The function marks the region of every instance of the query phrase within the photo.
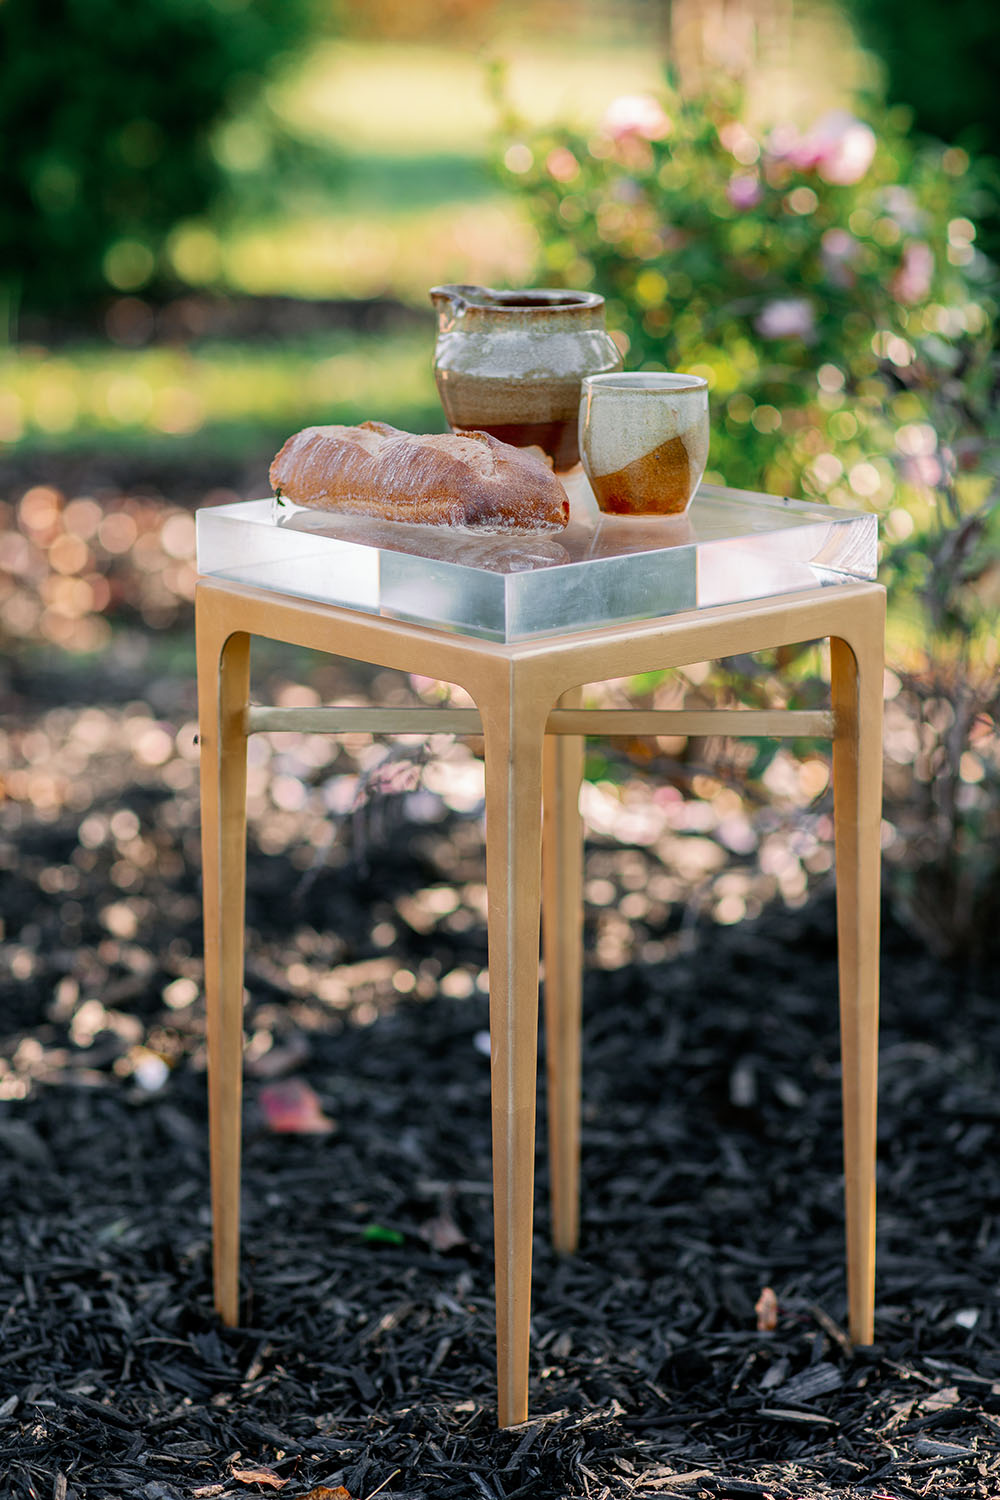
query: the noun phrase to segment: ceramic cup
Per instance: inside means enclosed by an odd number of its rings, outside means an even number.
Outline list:
[[[687,509],[706,467],[709,443],[708,387],[705,379],[693,375],[653,372],[596,374],[583,379],[579,421],[579,445],[582,462],[598,505],[604,513],[622,515],[678,515]]]

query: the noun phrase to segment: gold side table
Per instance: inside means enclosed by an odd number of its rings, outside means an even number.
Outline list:
[[[247,735],[273,729],[482,733],[486,768],[486,839],[499,1423],[511,1426],[527,1418],[540,919],[543,928],[554,1243],[569,1252],[577,1243],[579,1134],[582,847],[578,802],[585,734],[681,734],[812,735],[832,738],[840,980],[848,1301],[851,1338],[861,1345],[873,1340],[876,1108],[884,590],[852,571],[824,545],[803,570],[814,583],[795,592],[768,593],[719,602],[722,586],[671,614],[647,601],[644,620],[615,620],[543,634],[493,639],[378,614],[298,593],[323,593],[327,585],[291,552],[275,574],[273,545],[231,563],[228,579],[211,545],[196,594],[215,1297],[223,1321],[238,1322],[238,1292]],[[831,643],[831,705],[828,711],[605,711],[579,707],[583,684],[823,638]],[[475,709],[271,709],[249,704],[250,642],[254,635],[456,683],[471,695]],[[555,566],[552,599],[579,576]],[[873,521],[861,574],[873,572]],[[618,586],[613,577],[600,608],[608,617]],[[590,539],[586,558],[604,556]]]

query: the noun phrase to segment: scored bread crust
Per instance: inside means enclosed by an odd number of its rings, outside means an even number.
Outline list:
[[[270,466],[270,481],[277,495],[299,505],[416,523],[520,530],[557,529],[567,525],[569,508],[566,492],[542,460],[480,431],[414,436],[382,422],[368,421],[356,427],[331,425],[304,429],[288,439]]]

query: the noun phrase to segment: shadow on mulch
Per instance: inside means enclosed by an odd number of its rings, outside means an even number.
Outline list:
[[[605,1500],[609,1497],[996,1497],[1000,1490],[1000,1353],[997,1287],[1000,1012],[986,982],[961,981],[887,921],[884,954],[877,1348],[852,1352],[845,1339],[834,913],[829,893],[796,912],[769,909],[757,923],[666,932],[671,960],[589,971],[586,991],[581,1252],[562,1260],[547,1246],[545,1150],[539,1152],[530,1423],[510,1432],[495,1431],[487,999],[470,978],[487,958],[481,923],[406,922],[406,892],[474,878],[480,857],[475,820],[455,815],[416,830],[390,826],[365,863],[319,868],[308,881],[288,854],[251,851],[243,1326],[225,1330],[212,1314],[196,828],[163,817],[193,804],[151,782],[101,790],[110,817],[124,811],[157,854],[142,870],[142,906],[125,902],[113,851],[80,858],[81,885],[65,885],[82,830],[72,812],[9,829],[3,855],[6,923],[0,984],[0,1297],[0,1492],[22,1500],[281,1495],[300,1500],[316,1489],[439,1500]],[[261,1109],[262,1091],[283,1073],[310,1085],[333,1129],[311,1137],[273,1133]],[[764,1285],[778,1294],[778,1328],[757,1333],[754,1306]],[[314,993],[301,960],[330,967],[331,988]]]

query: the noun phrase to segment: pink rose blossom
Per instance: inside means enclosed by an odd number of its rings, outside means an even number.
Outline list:
[[[572,181],[580,172],[579,164],[573,153],[566,147],[560,146],[553,149],[549,154],[546,160],[546,169],[551,177],[557,181],[564,182]]]
[[[900,470],[905,481],[918,486],[932,488],[940,482],[943,476],[942,465],[936,456],[920,454],[903,459],[900,464]]]
[[[833,227],[824,233],[821,243],[824,256],[831,260],[852,262],[856,259],[859,247],[856,239],[849,231],[838,227]]]
[[[671,131],[672,123],[656,99],[650,95],[622,95],[612,101],[605,113],[602,123],[603,131],[617,142],[628,136],[637,136],[649,141],[662,139]]]
[[[919,206],[910,189],[898,184],[893,184],[885,187],[882,197],[886,212],[891,216],[904,232],[911,234],[918,233],[925,225],[927,216]]]
[[[726,190],[726,196],[731,205],[740,211],[752,209],[759,203],[763,195],[760,183],[756,173],[748,172],[737,172],[730,177]]]
[[[897,301],[909,305],[919,302],[929,293],[934,270],[934,257],[930,246],[924,241],[910,240],[904,246],[902,262],[890,281],[890,292]]]
[[[755,331],[764,339],[797,338],[810,342],[815,334],[815,319],[811,303],[805,298],[776,299],[765,306],[754,322]]]
[[[772,155],[803,171],[816,171],[824,181],[837,185],[850,185],[858,182],[864,177],[874,158],[877,142],[872,128],[845,111],[837,110],[825,115],[803,136],[790,126],[779,127],[772,133],[769,144]]]
[[[833,227],[825,232],[821,241],[821,252],[825,271],[828,278],[834,285],[842,287],[853,286],[855,279],[853,264],[857,258],[859,246],[855,237],[843,228]]]

